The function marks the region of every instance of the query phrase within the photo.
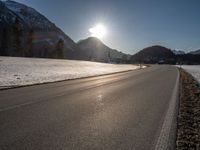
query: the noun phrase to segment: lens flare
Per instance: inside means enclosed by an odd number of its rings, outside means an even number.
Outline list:
[[[92,37],[96,37],[100,39],[103,39],[101,38],[105,37],[106,33],[107,33],[106,28],[103,24],[97,24],[97,25],[89,29],[89,33],[90,32]]]

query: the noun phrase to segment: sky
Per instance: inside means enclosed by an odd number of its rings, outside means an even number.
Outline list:
[[[100,23],[106,27],[107,35],[101,40],[109,47],[131,54],[133,54],[146,47],[154,45],[161,45],[169,48],[187,51],[199,49],[200,47],[200,0],[122,0],[51,0],[15,0],[34,8],[45,16],[54,23],[76,42],[91,36],[89,29]]]

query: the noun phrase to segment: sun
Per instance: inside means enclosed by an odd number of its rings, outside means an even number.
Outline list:
[[[89,29],[89,33],[90,32],[92,37],[96,37],[100,39],[103,39],[107,33],[106,28],[104,25],[99,23],[100,24],[98,24],[95,26]]]

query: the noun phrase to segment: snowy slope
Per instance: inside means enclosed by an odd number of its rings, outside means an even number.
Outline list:
[[[30,7],[23,5],[23,4],[12,1],[5,1],[6,6],[12,11],[18,15],[25,23],[27,23],[30,28],[34,28],[46,30],[49,29],[49,30],[54,29],[56,28],[54,24],[53,24],[45,17],[39,13],[34,9]]]
[[[172,50],[172,52],[176,55],[186,54],[185,53],[185,52],[180,50]]]
[[[189,54],[198,55],[200,55],[200,50],[195,50],[197,51],[193,51],[189,52]]]
[[[5,57],[0,57],[0,88],[12,87],[14,86],[29,85],[39,83],[51,82],[56,81],[71,79],[91,76],[111,73],[129,70],[133,70],[138,68],[138,66],[132,65],[121,65],[111,64],[99,63],[84,61],[67,60],[45,59],[27,58]]]
[[[29,35],[30,30],[34,30],[34,38],[33,43],[34,43],[37,50],[41,52],[44,48],[44,47],[48,47],[48,50],[51,51],[52,45],[53,43],[54,45],[58,42],[59,38],[64,40],[65,49],[65,56],[67,52],[66,51],[68,50],[72,51],[77,49],[76,43],[60,29],[53,23],[47,18],[36,10],[35,9],[18,2],[10,0],[4,1],[0,1],[0,25],[10,31],[11,25],[12,27],[15,23],[16,18],[19,20],[20,26],[23,31],[23,33],[22,37],[25,42],[23,43],[23,47],[27,47],[26,42],[27,44],[27,35]],[[4,28],[0,28],[0,39],[1,37],[3,32],[1,30]],[[12,36],[10,32],[9,31],[8,36],[11,37]],[[13,47],[7,47],[10,49]]]
[[[184,69],[195,77],[198,81],[200,84],[200,65],[183,65],[182,68]]]

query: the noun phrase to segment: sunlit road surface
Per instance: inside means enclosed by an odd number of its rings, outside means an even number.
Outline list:
[[[177,68],[170,66],[153,66],[148,68],[129,72],[91,78],[81,79],[27,87],[0,91],[0,149],[3,150],[82,150],[149,150],[154,148],[162,126],[178,73]]]

